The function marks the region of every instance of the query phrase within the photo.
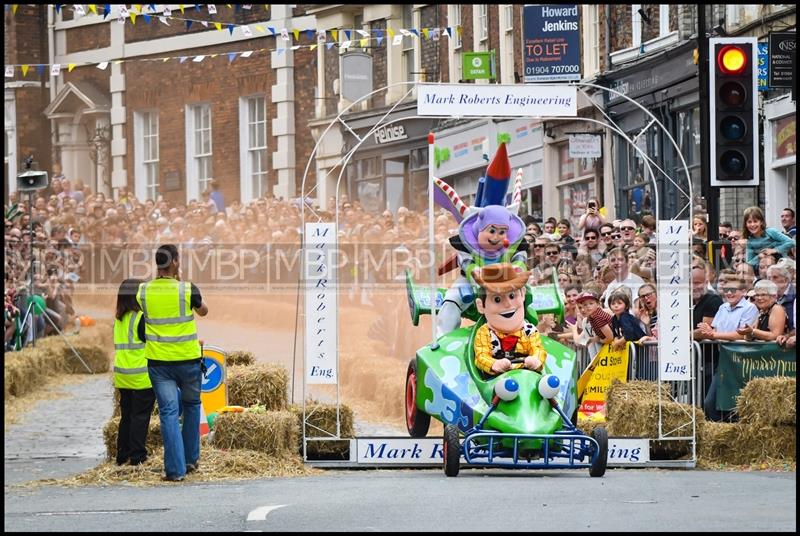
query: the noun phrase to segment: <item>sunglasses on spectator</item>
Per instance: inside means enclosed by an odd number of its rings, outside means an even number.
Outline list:
[[[621,234],[615,234],[611,235],[613,240],[614,238],[615,240],[621,238]]]
[[[626,227],[621,227],[621,230],[624,231],[635,231],[635,227],[625,226]]]
[[[553,250],[549,251],[545,251],[545,254],[549,256],[556,256],[560,254],[561,253],[557,250]]]
[[[741,239],[741,235],[735,234],[728,234],[727,237],[728,238],[732,240],[737,240]]]
[[[737,287],[725,287],[721,289],[722,292],[727,294],[728,293],[734,293],[744,289],[742,289]]]
[[[605,233],[600,233],[601,236],[604,237],[612,236],[612,234],[611,232],[607,232]]]
[[[545,247],[544,245],[538,244],[534,244],[533,247],[537,249],[540,249]]]
[[[596,240],[597,238],[597,236],[593,235],[588,235],[584,237],[584,239],[589,240]]]

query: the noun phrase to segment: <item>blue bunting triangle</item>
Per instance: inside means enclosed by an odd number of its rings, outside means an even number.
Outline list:
[[[378,46],[380,46],[382,42],[383,38],[383,33],[380,29],[376,31],[376,35],[377,41]]]
[[[151,16],[147,14],[143,14],[143,17],[146,23],[150,23],[151,17]]]
[[[193,20],[186,20],[186,28],[187,30],[191,28]]]
[[[234,26],[233,24],[229,24],[228,27],[227,27],[231,35],[233,35],[232,34],[234,30]]]
[[[411,28],[410,31],[411,32],[418,37],[420,36],[419,31],[415,28]]]
[[[309,41],[313,40],[314,36],[314,30],[310,29],[306,30],[307,37]]]
[[[37,65],[36,68],[37,74],[41,75],[40,76],[44,73],[45,67],[44,65]]]
[[[104,19],[110,14],[111,6],[110,4],[104,4],[103,11],[103,17]]]
[[[62,4],[55,4],[55,8],[56,12],[60,14],[60,12]],[[11,7],[9,6],[7,5],[7,7]]]
[[[276,35],[276,29],[273,27],[268,27],[273,37],[274,36]]]
[[[326,46],[329,51],[333,46],[334,46],[335,42],[331,41],[327,41],[329,42],[326,42]]]
[[[229,63],[231,63],[235,58],[237,53],[235,52],[230,52],[229,54],[228,52]]]
[[[346,40],[351,40],[351,31],[349,30],[345,30]]]

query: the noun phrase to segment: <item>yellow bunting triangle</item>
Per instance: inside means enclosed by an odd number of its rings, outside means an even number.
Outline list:
[[[164,58],[163,57],[162,62],[167,62],[170,58]]]
[[[266,31],[262,26],[258,25],[255,26],[255,27],[258,31],[262,33],[266,33]]]
[[[215,54],[211,54],[210,57],[213,58],[217,57],[220,54],[216,53]]]
[[[394,37],[395,33],[393,29],[389,27],[388,29],[387,27],[387,32],[389,36],[390,40],[391,39]]]
[[[292,31],[294,35],[295,41],[298,41],[299,39],[299,29],[292,29]]]
[[[309,50],[311,51],[315,50],[315,49],[318,45],[316,44],[314,44],[310,46]]]
[[[462,34],[462,26],[458,25],[460,26],[457,26],[457,32],[460,37]]]
[[[76,65],[75,63],[69,63],[68,66],[68,72],[72,72]]]
[[[217,22],[214,23],[214,24],[217,30],[220,31],[222,30],[222,26],[221,23]]]
[[[119,64],[123,63],[123,60],[115,60],[114,62],[115,64]]]
[[[16,14],[17,8],[18,10],[18,5],[14,4],[12,6],[12,13],[15,14]]]
[[[364,48],[368,47],[369,41],[369,39],[367,38],[363,38],[359,40],[360,44],[360,47]]]
[[[331,30],[331,34],[334,41],[338,41],[338,30],[334,29],[335,30]]]
[[[133,25],[134,24],[135,26],[137,14],[135,12],[131,11],[130,13],[130,17]]]
[[[21,68],[23,75],[24,76],[26,76],[29,69],[29,65],[22,65]]]
[[[133,6],[132,4],[133,10],[136,14],[139,14],[141,11],[141,6],[143,5],[138,4],[134,4]]]
[[[182,14],[184,13],[184,6],[183,4],[179,4],[179,8]]]
[[[429,39],[429,28],[423,28],[422,31],[423,34],[426,39]]]
[[[96,5],[92,4],[89,4],[88,7],[91,12],[95,14],[97,14],[97,10]]]

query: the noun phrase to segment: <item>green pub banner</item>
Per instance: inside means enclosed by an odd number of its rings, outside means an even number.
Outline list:
[[[718,409],[728,411],[734,409],[736,405],[736,398],[741,390],[752,378],[776,376],[796,377],[796,355],[793,350],[789,351],[783,349],[774,343],[762,344],[721,344],[718,369],[717,404]]]

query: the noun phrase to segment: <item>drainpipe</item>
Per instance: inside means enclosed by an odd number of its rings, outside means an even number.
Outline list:
[[[55,23],[54,6],[48,4],[47,11],[48,64],[51,66],[55,63],[55,44],[54,29]],[[51,164],[57,161],[61,164],[60,159],[57,159],[57,144],[58,140],[56,120],[51,119]],[[48,104],[55,100],[57,93],[57,77],[53,77],[46,73],[49,78],[49,82],[50,100]]]
[[[611,71],[611,62],[610,39],[611,26],[610,19],[610,4],[605,4],[605,19],[606,28],[605,37],[604,42],[605,40],[606,63],[606,67],[605,71]]]

